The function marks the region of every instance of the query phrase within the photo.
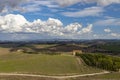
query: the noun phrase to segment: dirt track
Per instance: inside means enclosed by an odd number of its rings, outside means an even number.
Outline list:
[[[24,74],[10,73],[0,73],[0,76],[24,76],[33,77],[37,77],[50,78],[62,79],[71,78],[81,77],[85,76],[89,76],[98,75],[110,73],[111,72],[105,71],[103,72],[98,73],[86,74],[79,75],[65,76],[54,76],[40,75],[28,74]]]

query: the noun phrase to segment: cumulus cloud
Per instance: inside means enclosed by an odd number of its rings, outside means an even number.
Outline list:
[[[19,33],[17,32],[21,33],[20,32],[24,33],[22,32],[27,33],[34,33],[41,34],[41,36],[46,36],[46,35],[50,37],[60,37],[58,38],[62,37],[62,38],[64,37],[65,38],[69,37],[70,38],[72,37],[77,38],[78,35],[84,36],[84,35],[92,32],[92,26],[91,24],[86,27],[83,27],[81,24],[77,23],[72,23],[66,26],[64,26],[62,22],[60,20],[52,18],[50,18],[46,21],[43,21],[39,19],[35,20],[32,22],[27,21],[24,17],[24,16],[17,14],[18,15],[11,14],[9,14],[5,16],[0,16],[0,33]]]
[[[16,15],[11,14],[4,16],[0,16],[0,31],[5,32],[18,32],[22,30],[22,25],[26,24],[24,23],[28,23],[28,22],[23,16],[19,15]]]
[[[91,8],[86,8],[83,10],[81,10],[77,12],[63,12],[62,15],[70,17],[81,17],[92,16],[96,16],[100,15],[100,13],[104,12],[104,9],[100,7],[89,7]]]
[[[100,38],[120,38],[120,34],[118,33],[112,32],[112,30],[108,28],[104,29],[105,32],[110,33],[105,35],[97,34],[96,35],[93,31],[93,26],[94,25],[90,24],[85,27],[79,23],[72,23],[68,25],[64,26],[62,22],[60,20],[52,18],[47,19],[49,20],[43,21],[39,19],[35,20],[32,22],[27,21],[24,16],[23,16],[19,14],[15,15],[16,14],[7,14],[9,15],[1,16],[0,17],[0,37],[2,36],[3,39],[7,39],[12,38],[13,40],[16,39],[16,40],[23,39],[31,39],[31,35],[33,39],[54,39],[52,38],[57,39],[55,38],[60,39],[86,39],[95,38],[93,39]],[[7,36],[9,38],[5,38],[3,35]],[[105,37],[106,36],[108,37]]]
[[[64,30],[65,30],[66,33],[75,33],[76,31],[80,31],[82,27],[82,25],[78,23],[73,23],[71,24],[66,26]]]
[[[106,31],[104,32],[110,33],[111,31],[112,30],[108,28],[103,30]]]
[[[82,33],[88,33],[92,32],[92,29],[93,25],[91,24],[85,28],[84,28],[79,32]]]

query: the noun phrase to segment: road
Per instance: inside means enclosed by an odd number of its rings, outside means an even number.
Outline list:
[[[86,74],[78,75],[64,76],[54,76],[40,75],[29,74],[25,74],[11,73],[0,73],[0,76],[22,76],[33,77],[37,77],[50,78],[62,79],[71,78],[81,77],[85,76],[89,76],[98,75],[110,73],[111,72],[105,71],[103,72],[98,73]]]

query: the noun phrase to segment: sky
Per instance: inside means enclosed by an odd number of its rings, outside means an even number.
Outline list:
[[[0,40],[28,40],[47,39],[120,39],[120,0],[0,0]]]

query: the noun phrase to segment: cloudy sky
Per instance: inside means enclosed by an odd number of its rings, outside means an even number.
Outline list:
[[[120,39],[120,0],[0,0],[0,40],[24,40],[29,39],[27,40],[46,39]]]

